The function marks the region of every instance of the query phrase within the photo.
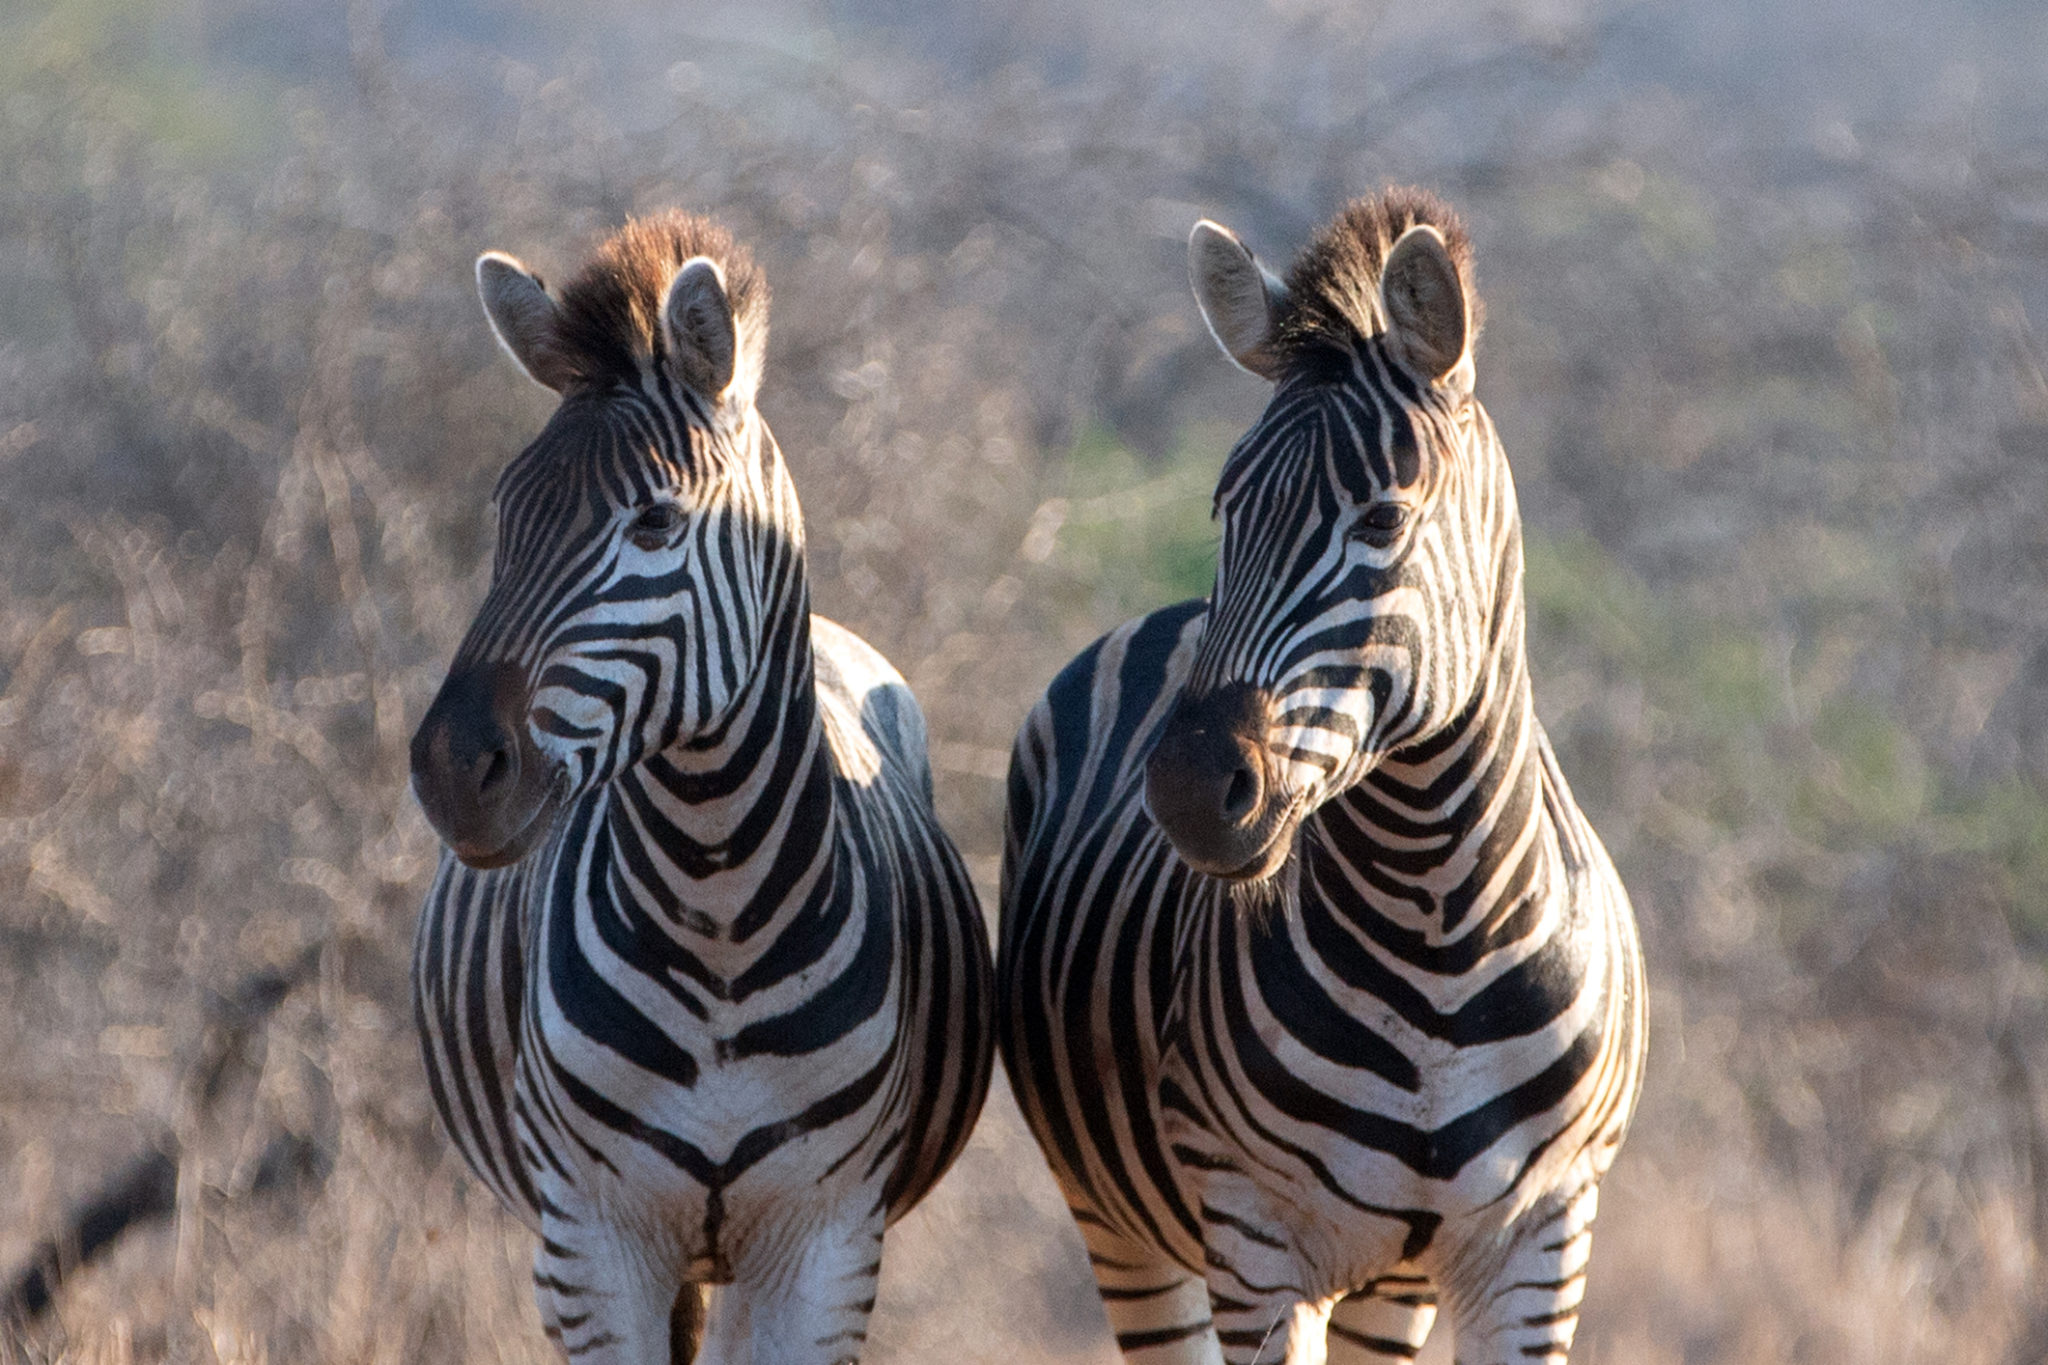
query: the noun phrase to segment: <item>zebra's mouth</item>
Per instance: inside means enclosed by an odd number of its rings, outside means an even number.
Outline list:
[[[1235,830],[1200,830],[1207,838],[1188,838],[1188,831],[1161,827],[1181,860],[1203,876],[1239,887],[1259,883],[1275,877],[1292,857],[1302,820],[1310,804],[1299,794],[1286,799],[1276,792],[1264,811]]]
[[[1295,829],[1294,821],[1288,821],[1280,832],[1258,854],[1237,868],[1206,873],[1216,879],[1236,883],[1249,883],[1262,881],[1276,874],[1285,864],[1292,851]]]
[[[1292,856],[1307,802],[1297,796],[1264,822],[1269,836],[1256,852],[1237,866],[1229,869],[1197,868],[1203,873],[1218,880],[1240,885],[1262,882],[1278,874]]]
[[[410,756],[414,793],[430,824],[462,863],[481,869],[501,867],[521,859],[547,835],[567,795],[567,770],[540,751],[526,722],[529,696],[524,668],[507,660],[488,660],[451,670],[413,737]]]
[[[1299,794],[1289,791],[1267,745],[1272,719],[1272,696],[1246,683],[1230,683],[1201,696],[1182,696],[1145,763],[1144,804],[1154,823],[1191,870],[1233,884],[1269,878],[1286,864],[1303,808]]]
[[[480,847],[474,844],[451,843],[451,849],[466,866],[479,870],[492,870],[517,863],[542,842],[552,829],[557,815],[564,804],[567,785],[567,771],[558,768],[524,823],[510,838],[492,847]]]

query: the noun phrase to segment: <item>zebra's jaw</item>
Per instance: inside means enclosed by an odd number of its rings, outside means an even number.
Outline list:
[[[1190,866],[1210,877],[1235,884],[1250,885],[1262,883],[1272,878],[1284,868],[1292,855],[1300,821],[1291,817],[1284,820],[1269,842],[1251,859],[1235,868],[1227,869],[1200,867],[1190,862]]]

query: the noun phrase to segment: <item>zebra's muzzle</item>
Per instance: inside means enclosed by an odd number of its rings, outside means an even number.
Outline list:
[[[1271,694],[1244,683],[1231,683],[1200,698],[1182,698],[1146,764],[1145,807],[1182,859],[1199,873],[1234,881],[1253,881],[1272,875],[1286,862],[1295,824],[1293,803],[1279,790],[1265,746],[1273,712]]]
[[[431,825],[456,856],[472,868],[487,869],[515,863],[546,837],[562,802],[557,771],[532,741],[526,724],[527,692],[524,672],[509,663],[486,663],[451,673],[424,717],[410,745],[414,792]]]

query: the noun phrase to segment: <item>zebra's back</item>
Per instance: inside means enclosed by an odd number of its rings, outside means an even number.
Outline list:
[[[1173,991],[1173,952],[1192,878],[1142,811],[1142,759],[1169,710],[1201,629],[1205,604],[1195,600],[1152,612],[1097,640],[1058,673],[1019,731],[1010,768],[998,961],[998,1041],[1017,1099],[1071,1204],[1193,1269],[1201,1261],[1200,1229],[1163,1149],[1159,1095],[1160,1051]]]

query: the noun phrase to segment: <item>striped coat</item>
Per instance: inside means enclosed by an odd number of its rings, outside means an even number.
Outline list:
[[[534,1280],[546,1328],[570,1359],[650,1365],[699,1358],[831,1363],[859,1358],[887,1225],[925,1194],[966,1142],[992,1066],[991,972],[982,921],[960,859],[934,820],[922,717],[898,674],[855,634],[810,613],[801,517],[781,455],[752,401],[765,345],[767,289],[742,250],[704,220],[674,214],[627,225],[557,300],[516,261],[490,254],[478,266],[487,311],[500,338],[529,374],[564,395],[553,421],[502,478],[493,585],[413,743],[415,792],[449,847],[419,922],[415,1003],[436,1106],[472,1169],[538,1235]]]
[[[1566,1356],[1582,1292],[1598,1185],[1625,1132],[1641,1079],[1645,1001],[1632,911],[1612,864],[1573,799],[1533,712],[1523,641],[1520,532],[1511,479],[1493,426],[1472,394],[1469,250],[1448,209],[1401,191],[1348,208],[1281,282],[1213,224],[1197,228],[1191,255],[1198,299],[1226,353],[1276,384],[1268,411],[1230,454],[1217,491],[1224,536],[1213,598],[1162,609],[1113,631],[1067,665],[1021,728],[1011,767],[998,979],[1000,1044],[1020,1101],[1080,1224],[1119,1343],[1133,1361],[1412,1360],[1442,1305],[1467,1365]]]

